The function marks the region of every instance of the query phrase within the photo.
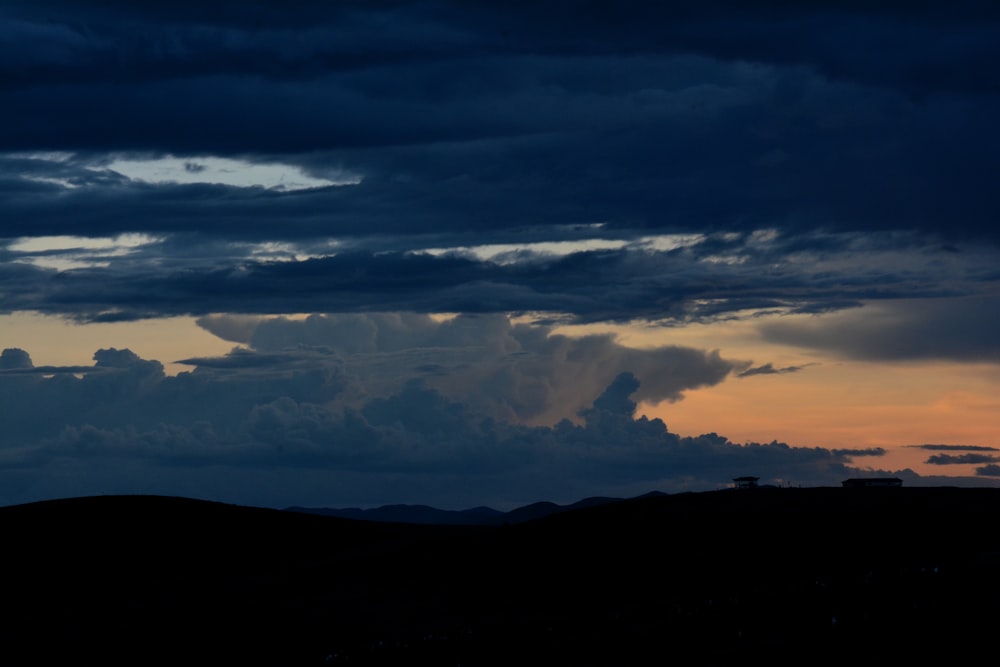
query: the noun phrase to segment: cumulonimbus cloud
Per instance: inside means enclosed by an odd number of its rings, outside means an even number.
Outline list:
[[[376,395],[394,390],[415,378],[449,397],[464,402],[478,412],[509,421],[550,424],[565,418],[573,419],[621,372],[632,372],[640,382],[635,398],[650,403],[679,400],[686,390],[713,385],[747,366],[746,362],[725,360],[718,352],[675,346],[641,349],[627,348],[607,334],[572,337],[556,333],[550,326],[516,323],[504,315],[464,315],[443,319],[419,313],[317,314],[303,319],[264,317],[256,319],[221,315],[199,318],[199,325],[262,354],[324,349],[336,354],[351,375],[366,378],[364,392]]]
[[[308,349],[311,362],[265,352],[238,352],[233,363],[205,364],[191,372],[168,377],[159,362],[142,359],[130,351],[107,348],[95,353],[95,362],[107,371],[93,374],[54,373],[48,376],[19,373],[17,368],[0,370],[0,398],[8,411],[0,467],[7,502],[104,490],[204,495],[252,504],[404,502],[427,502],[447,506],[490,503],[506,506],[547,498],[568,501],[590,494],[637,495],[652,489],[671,491],[717,488],[749,470],[776,482],[829,483],[849,475],[855,456],[877,456],[880,452],[794,447],[780,443],[738,445],[715,433],[684,438],[670,432],[662,421],[634,417],[635,398],[643,386],[634,374],[620,371],[577,413],[578,423],[564,419],[552,425],[533,425],[497,419],[476,409],[476,403],[450,396],[415,377],[391,391],[347,403],[339,400],[355,391],[358,381],[332,350]],[[247,360],[247,356],[261,354],[265,363]]]

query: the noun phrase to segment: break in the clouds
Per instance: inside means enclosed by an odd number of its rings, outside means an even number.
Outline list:
[[[93,372],[51,366],[36,374],[28,351],[7,348],[0,357],[0,393],[8,416],[0,465],[7,503],[55,494],[150,491],[200,495],[208,492],[235,502],[286,504],[296,502],[369,504],[421,500],[454,508],[482,501],[507,507],[545,497],[566,502],[592,493],[634,495],[654,488],[675,491],[723,487],[740,474],[754,473],[771,483],[835,484],[856,470],[857,459],[882,455],[882,449],[834,450],[773,442],[737,444],[714,432],[693,438],[675,435],[660,419],[635,418],[636,400],[678,400],[687,389],[713,384],[745,365],[685,347],[628,351],[606,335],[570,339],[534,325],[516,325],[498,318],[462,317],[445,320],[409,315],[384,314],[376,316],[316,316],[303,320],[206,318],[201,325],[249,344],[222,357],[185,360],[194,370],[168,377],[159,361],[145,360],[126,349],[104,348],[94,354]]]

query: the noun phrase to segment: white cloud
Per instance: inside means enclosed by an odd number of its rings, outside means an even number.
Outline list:
[[[332,178],[319,178],[306,174],[300,167],[281,163],[261,163],[229,158],[210,156],[178,157],[174,155],[155,158],[137,158],[119,157],[100,167],[89,167],[94,170],[107,169],[120,174],[132,180],[156,184],[162,183],[193,184],[203,183],[228,185],[239,187],[260,187],[281,191],[292,191],[334,186],[354,185],[361,182],[361,177],[344,171]]]
[[[467,254],[481,261],[488,261],[500,264],[512,264],[527,258],[542,257],[561,257],[581,252],[603,250],[640,249],[656,251],[667,251],[695,245],[705,238],[702,234],[664,234],[644,237],[635,240],[600,238],[581,239],[568,241],[552,241],[521,243],[502,243],[465,246],[428,248],[414,251],[438,256],[450,253]],[[595,229],[600,229],[601,225],[592,225]]]
[[[11,261],[59,271],[88,268],[106,268],[110,266],[112,258],[122,258],[133,254],[143,247],[161,242],[161,238],[142,233],[131,233],[110,237],[80,237],[67,235],[17,238],[8,244],[7,250],[12,253]]]
[[[156,242],[157,238],[146,234],[138,233],[131,233],[110,237],[85,237],[64,235],[56,236],[22,237],[14,240],[8,245],[8,249],[15,252],[28,253],[55,250],[88,250],[113,251],[122,249],[133,248]]]

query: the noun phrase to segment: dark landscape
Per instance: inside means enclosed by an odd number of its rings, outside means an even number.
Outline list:
[[[87,664],[450,665],[653,665],[676,661],[716,664],[745,660],[800,662],[960,659],[991,651],[1000,602],[1000,489],[930,488],[765,488],[610,499],[557,510],[539,518],[488,525],[439,525],[363,520],[155,496],[106,496],[59,500],[0,508],[5,580],[0,629],[0,664]]]

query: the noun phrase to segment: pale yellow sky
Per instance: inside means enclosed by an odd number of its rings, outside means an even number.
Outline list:
[[[0,348],[21,348],[29,353],[35,366],[52,365],[92,365],[94,352],[102,348],[128,348],[144,359],[154,359],[162,362],[167,373],[172,375],[192,368],[171,362],[194,356],[221,355],[232,349],[234,344],[220,339],[198,327],[192,317],[181,317],[117,323],[75,324],[61,318],[21,312],[11,315],[0,315]]]
[[[950,444],[1000,447],[1000,365],[987,363],[853,361],[765,342],[756,333],[757,320],[747,319],[671,328],[601,326],[568,328],[563,331],[603,331],[616,333],[622,343],[632,346],[679,345],[719,350],[725,359],[752,361],[755,366],[771,362],[775,368],[799,366],[803,369],[792,373],[730,378],[715,386],[686,392],[684,399],[676,403],[640,404],[638,413],[663,420],[670,431],[686,437],[714,431],[736,443],[781,441],[794,446],[837,448],[883,447],[889,451],[885,457],[856,460],[857,465],[896,469],[908,467],[923,475],[974,475],[975,465],[934,466],[923,463],[934,452],[905,447],[920,444]]]

